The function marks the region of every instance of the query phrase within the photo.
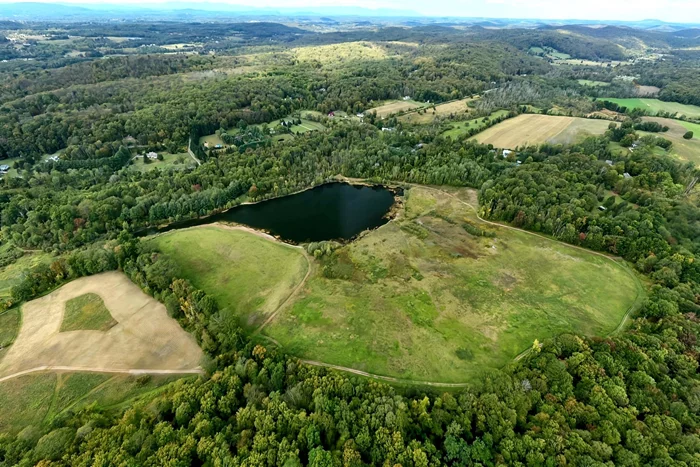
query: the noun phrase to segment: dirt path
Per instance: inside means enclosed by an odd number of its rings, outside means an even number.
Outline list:
[[[93,373],[142,375],[176,375],[199,374],[204,374],[204,371],[200,368],[191,369],[173,370],[143,369],[124,369],[102,368],[93,368],[64,366],[41,366],[11,374],[4,377],[0,378],[0,383],[10,379],[38,372],[51,372],[55,371],[68,372],[84,372]]]
[[[392,377],[374,374],[351,368],[310,360],[299,360],[303,363],[310,365],[332,369],[370,378],[395,383],[401,383],[415,385],[421,385],[435,387],[463,388],[471,386],[469,383],[449,383],[425,381],[403,379]]]

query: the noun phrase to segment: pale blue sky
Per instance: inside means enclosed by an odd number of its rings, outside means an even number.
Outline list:
[[[454,16],[516,18],[627,20],[657,19],[674,22],[693,22],[700,23],[700,0],[378,0],[222,0],[209,3],[225,3],[258,7],[312,7],[355,6],[369,8],[387,8],[409,10],[432,16]],[[177,2],[162,0],[31,0],[67,4],[101,4],[110,3],[122,5],[131,4],[142,6]],[[186,0],[186,3],[202,4],[207,2]],[[0,0],[0,3],[8,3],[14,0]]]

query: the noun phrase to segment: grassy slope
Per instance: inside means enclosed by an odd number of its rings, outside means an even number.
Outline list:
[[[97,294],[89,293],[74,298],[66,302],[66,306],[64,316],[61,325],[60,332],[80,330],[91,330],[106,331],[117,324],[102,300]]]
[[[472,237],[459,225],[465,219],[478,223],[471,210],[444,195],[436,196],[427,190],[414,188],[409,192],[405,216],[382,227],[341,250],[341,257],[345,257],[345,270],[352,272],[351,280],[329,279],[316,275],[311,278],[294,306],[286,309],[264,331],[286,349],[305,358],[346,366],[374,373],[412,379],[461,383],[480,371],[503,366],[534,341],[566,332],[600,335],[613,331],[637,297],[640,285],[625,267],[602,257],[524,233],[498,228],[496,239]],[[432,214],[431,210],[448,217],[454,224]]]
[[[449,129],[442,133],[443,136],[453,138],[457,138],[466,134],[472,128],[485,128],[487,123],[483,122],[483,117],[479,118],[460,122],[451,123]],[[499,110],[490,114],[488,118],[492,119],[497,118],[508,114],[508,111],[504,110]]]
[[[663,137],[671,141],[673,145],[669,152],[671,155],[684,162],[691,162],[700,167],[700,125],[688,122],[677,120],[651,117],[644,120],[656,121],[661,124],[669,127],[669,131],[664,133],[655,133],[654,135]],[[687,140],[682,137],[688,131],[694,131],[693,139]],[[638,133],[644,134],[642,131]]]
[[[136,159],[131,166],[133,170],[137,170],[141,172],[144,172],[156,169],[183,168],[196,165],[193,159],[189,155],[188,153],[183,153],[179,154],[163,154],[163,161],[155,160],[145,164],[142,159]]]
[[[673,102],[666,102],[655,99],[633,98],[626,99],[610,98],[601,98],[598,100],[606,100],[630,108],[640,108],[648,111],[652,113],[656,113],[660,111],[669,112],[674,112],[685,115],[689,117],[700,117],[700,107],[691,105],[687,105]]]
[[[0,268],[0,298],[9,297],[11,288],[21,280],[21,275],[27,270],[43,262],[49,263],[53,258],[53,256],[49,254],[41,252],[35,252],[26,254],[13,263],[2,268]]]
[[[182,275],[197,287],[213,295],[220,307],[239,318],[242,325],[250,327],[260,323],[263,318],[285,300],[307,272],[307,264],[301,252],[287,245],[283,245],[244,231],[228,229],[214,225],[193,229],[176,231],[155,237],[151,241],[157,248],[173,257],[182,267]]]
[[[176,376],[167,376],[139,377],[123,375],[111,375],[88,373],[43,373],[22,376],[0,383],[0,432],[16,433],[30,425],[37,427],[47,426],[55,417],[66,411],[75,411],[93,403],[106,410],[117,407],[127,401],[147,398],[171,382],[180,378]]]

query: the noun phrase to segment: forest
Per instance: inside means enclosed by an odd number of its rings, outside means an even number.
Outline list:
[[[51,254],[51,260],[27,268],[0,304],[2,312],[44,295],[71,280],[108,271],[122,271],[147,294],[163,303],[169,315],[194,337],[206,355],[203,376],[175,381],[163,390],[115,410],[92,404],[16,433],[0,433],[0,466],[200,465],[205,466],[361,466],[365,465],[538,466],[700,466],[700,341],[700,203],[697,165],[669,156],[668,127],[641,119],[650,112],[619,107],[603,98],[633,97],[640,86],[656,86],[660,101],[700,105],[699,56],[683,49],[697,45],[698,38],[683,33],[571,26],[581,39],[553,28],[496,30],[442,26],[353,28],[323,33],[279,24],[156,24],[20,23],[0,22],[0,56],[0,123],[0,159],[8,159],[13,171],[0,179],[0,269],[37,250]],[[400,186],[415,184],[478,189],[478,216],[625,261],[646,286],[646,298],[615,334],[595,337],[571,333],[538,342],[522,358],[457,388],[397,385],[310,365],[242,330],[211,296],[185,279],[174,260],[142,240],[156,227],[217,213],[240,204],[283,196],[333,180],[338,176]],[[452,138],[444,135],[450,124],[478,120],[486,128],[523,112],[611,120],[606,133],[578,135],[570,144],[543,144],[508,151],[472,140],[477,129]],[[325,129],[292,134],[278,142],[236,148],[235,129],[248,128],[255,137],[277,119],[296,118],[304,110]],[[379,58],[301,59],[304,47],[371,41]],[[416,124],[394,115],[382,119],[362,112],[407,97],[423,106],[413,110],[435,117]],[[137,170],[146,151],[185,155],[191,163]],[[633,60],[625,51],[636,36],[669,60]],[[557,64],[529,52],[532,47],[548,47],[593,64]],[[197,54],[165,54],[160,47],[187,42],[200,42]],[[213,150],[200,144],[200,137],[223,134],[228,148]],[[438,115],[434,105],[469,98],[461,110]],[[17,34],[57,36],[16,46]],[[490,233],[466,222],[464,229],[477,238]],[[92,53],[68,58],[65,51],[84,48]],[[601,82],[610,86],[590,87],[579,80]],[[324,261],[333,263],[335,252],[328,247]],[[124,56],[110,56],[110,49],[122,49]],[[133,44],[113,38],[138,37]]]

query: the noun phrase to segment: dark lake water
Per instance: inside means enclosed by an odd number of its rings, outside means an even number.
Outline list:
[[[373,187],[353,185],[342,183],[329,183],[300,193],[257,203],[235,207],[225,212],[208,217],[166,227],[160,231],[224,221],[238,223],[265,230],[286,240],[297,243],[314,241],[350,239],[364,230],[379,227],[389,220],[385,217],[394,202],[394,192],[383,187]]]

